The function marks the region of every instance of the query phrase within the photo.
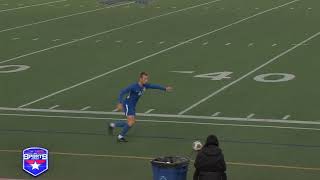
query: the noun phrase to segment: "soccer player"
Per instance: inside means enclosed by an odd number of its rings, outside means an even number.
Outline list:
[[[148,84],[149,76],[146,72],[141,72],[139,78],[138,82],[132,84],[120,92],[118,100],[119,102],[117,106],[117,111],[123,110],[124,113],[127,118],[127,122],[123,121],[119,121],[110,123],[109,126],[109,133],[112,134],[115,128],[122,128],[121,132],[120,133],[117,138],[119,142],[128,142],[125,138],[126,135],[130,128],[135,124],[136,120],[135,115],[136,117],[135,108],[136,106],[138,101],[143,94],[146,90],[147,89],[158,89],[164,91],[172,91],[172,87],[168,86],[169,87],[164,87],[160,85],[152,84]],[[127,96],[124,98],[125,94]]]

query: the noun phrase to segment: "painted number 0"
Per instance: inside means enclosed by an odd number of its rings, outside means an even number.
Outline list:
[[[0,73],[12,73],[16,72],[23,71],[30,68],[29,66],[23,65],[3,65],[5,66],[0,66]]]
[[[272,82],[270,83],[283,82],[293,80],[295,77],[296,76],[292,74],[280,73],[271,73],[267,74],[262,74],[255,77],[254,80],[258,81],[259,82]],[[271,77],[275,77],[271,79],[270,79]]]

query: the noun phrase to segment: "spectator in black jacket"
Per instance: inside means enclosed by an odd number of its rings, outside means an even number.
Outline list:
[[[202,148],[198,153],[194,164],[196,170],[194,174],[193,180],[227,180],[227,177],[225,172],[226,170],[226,165],[222,151],[219,147],[219,143],[217,137],[214,135],[209,135],[204,146]]]

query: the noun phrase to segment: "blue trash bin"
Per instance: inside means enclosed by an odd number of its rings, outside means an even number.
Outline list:
[[[189,162],[189,159],[184,157],[174,156],[168,156],[166,157],[160,157],[155,159],[151,161],[153,173],[153,180],[186,180],[187,178],[187,174]]]

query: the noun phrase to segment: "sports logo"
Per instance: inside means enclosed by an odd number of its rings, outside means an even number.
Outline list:
[[[166,180],[168,179],[164,176],[161,176],[159,180]]]
[[[37,147],[32,147],[23,150],[23,170],[32,175],[36,177],[48,170],[48,150],[43,148]]]

